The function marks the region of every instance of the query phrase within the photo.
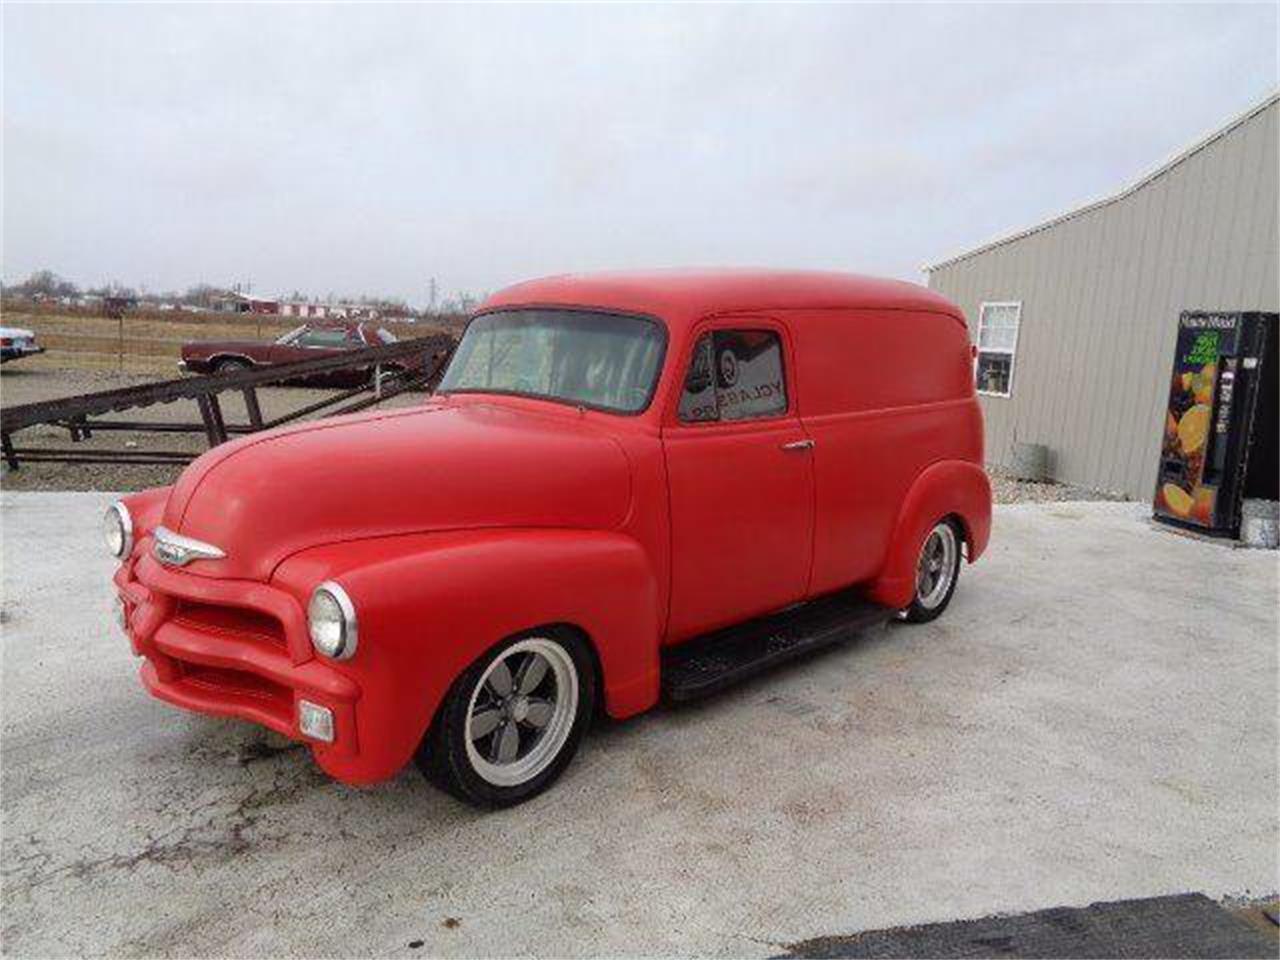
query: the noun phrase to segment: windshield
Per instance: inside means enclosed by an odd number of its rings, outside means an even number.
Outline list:
[[[305,324],[295,328],[277,339],[275,343],[279,345],[283,345],[289,343],[306,329]]]
[[[641,318],[575,310],[526,309],[494,312],[476,317],[467,327],[439,387],[440,392],[488,392],[527,395],[625,413],[636,413],[648,406],[660,365],[666,337],[658,323]]]

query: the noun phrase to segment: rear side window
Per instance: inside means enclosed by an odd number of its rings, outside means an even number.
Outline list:
[[[787,410],[787,401],[781,343],[776,332],[763,330],[721,330],[702,335],[697,341],[681,395],[678,412],[680,420],[691,423],[744,420],[778,416]]]
[[[306,347],[340,347],[345,346],[348,340],[348,333],[341,329],[319,328],[309,328],[301,334],[299,338],[295,341],[296,345]]]

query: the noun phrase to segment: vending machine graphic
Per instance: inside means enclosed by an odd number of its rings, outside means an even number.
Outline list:
[[[1276,500],[1279,468],[1277,433],[1277,315],[1264,313],[1184,311],[1180,316],[1154,502],[1156,520],[1199,530],[1211,535],[1234,538],[1239,535],[1241,502],[1245,497]]]

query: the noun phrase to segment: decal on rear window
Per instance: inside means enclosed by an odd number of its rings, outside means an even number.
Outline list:
[[[696,344],[679,405],[679,418],[686,422],[730,421],[776,416],[786,412],[787,402],[780,339],[775,332],[761,330],[724,330],[702,335]]]

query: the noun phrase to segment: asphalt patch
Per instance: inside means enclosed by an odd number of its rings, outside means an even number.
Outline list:
[[[1025,914],[897,928],[807,940],[789,947],[785,958],[957,958],[984,957],[1077,958],[1277,958],[1277,943],[1202,894],[1180,895],[1092,904],[1084,908],[1053,908]]]

